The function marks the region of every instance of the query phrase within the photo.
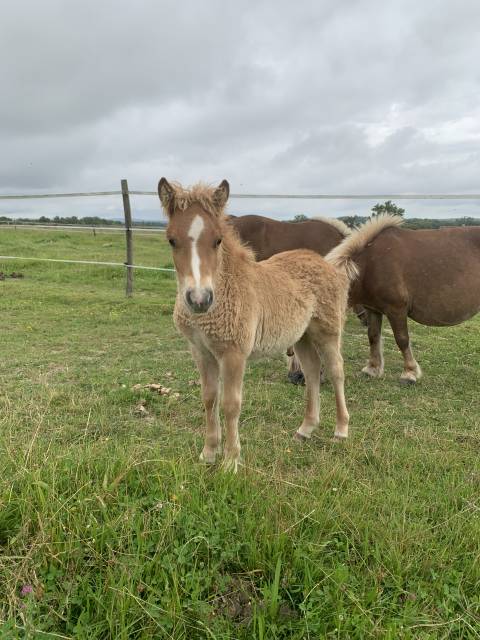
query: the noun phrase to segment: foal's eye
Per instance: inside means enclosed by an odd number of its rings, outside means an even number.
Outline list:
[[[176,246],[176,243],[175,239],[171,238],[169,238],[168,241],[171,246],[174,247]]]
[[[221,244],[222,240],[223,239],[219,238],[215,240],[214,247],[216,248]]]

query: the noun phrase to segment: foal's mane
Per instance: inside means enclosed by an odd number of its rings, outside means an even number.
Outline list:
[[[347,237],[352,233],[350,228],[342,221],[337,218],[331,218],[323,216],[314,216],[312,219],[328,224],[336,229],[341,233],[343,237]]]
[[[199,182],[187,188],[176,182],[169,183],[173,189],[173,200],[171,204],[172,211],[177,209],[183,211],[187,209],[196,202],[209,214],[216,217],[224,216],[225,204],[220,204],[215,200],[214,195],[217,188],[205,183]]]

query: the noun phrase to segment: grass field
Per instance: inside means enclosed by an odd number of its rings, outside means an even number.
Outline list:
[[[375,382],[359,374],[367,355],[366,331],[351,317],[347,323],[344,346],[352,438],[345,444],[333,443],[334,399],[329,383],[322,388],[322,429],[306,446],[292,440],[303,411],[303,390],[287,384],[282,357],[250,364],[246,377],[241,426],[244,465],[234,477],[196,462],[202,446],[203,418],[196,373],[185,342],[176,333],[171,320],[176,282],[170,273],[136,271],[134,299],[125,299],[123,269],[0,260],[0,272],[22,271],[24,278],[1,281],[0,504],[0,638],[146,639],[151,638],[221,639],[420,638],[425,639],[480,638],[480,316],[456,328],[433,329],[412,325],[415,351],[425,377],[415,388],[400,387],[401,360],[389,329],[385,330],[386,376]],[[0,254],[124,261],[122,234],[0,230]],[[162,235],[136,236],[136,263],[169,267],[169,252]],[[173,389],[163,396],[133,386],[155,382]]]

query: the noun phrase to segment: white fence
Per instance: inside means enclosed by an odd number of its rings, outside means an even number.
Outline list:
[[[122,196],[125,220],[125,225],[108,227],[103,227],[92,225],[32,225],[27,223],[25,227],[46,229],[59,228],[76,230],[120,231],[125,232],[126,240],[126,261],[121,263],[64,259],[55,259],[13,256],[0,256],[1,260],[31,260],[49,262],[111,266],[126,268],[126,295],[131,296],[133,292],[133,269],[144,269],[162,271],[175,271],[173,269],[135,265],[133,258],[133,232],[162,232],[162,228],[148,228],[134,227],[132,223],[129,195],[159,196],[156,191],[129,190],[127,180],[123,179],[121,183],[121,190],[113,191],[25,194],[0,195],[0,201],[14,200],[67,198],[109,196]],[[236,199],[271,199],[312,200],[457,200],[475,200],[480,201],[480,194],[384,194],[248,194],[232,193],[229,198]],[[22,223],[12,223],[13,227]]]

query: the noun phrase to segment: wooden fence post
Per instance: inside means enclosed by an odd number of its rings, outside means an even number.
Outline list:
[[[126,283],[126,296],[131,297],[133,293],[133,266],[133,245],[132,222],[131,211],[128,188],[128,184],[126,179],[121,179],[121,186],[124,210],[126,239],[126,272],[127,276]]]

